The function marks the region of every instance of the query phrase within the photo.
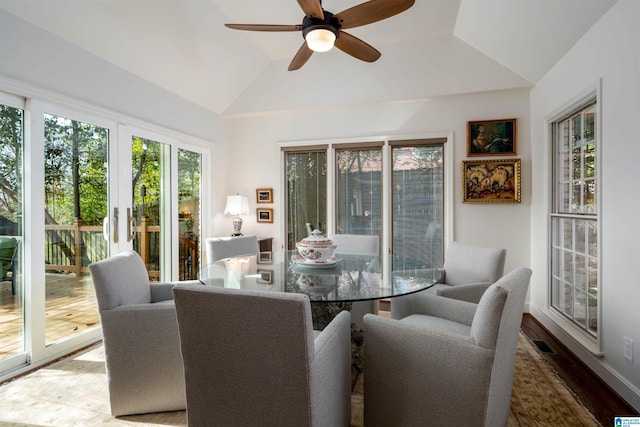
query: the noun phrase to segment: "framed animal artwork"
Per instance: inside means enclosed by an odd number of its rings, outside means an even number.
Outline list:
[[[462,173],[463,175],[463,203],[521,203],[521,159],[504,159],[502,160],[479,160],[463,161]]]

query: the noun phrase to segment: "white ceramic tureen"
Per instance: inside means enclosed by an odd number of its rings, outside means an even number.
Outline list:
[[[312,234],[301,241],[296,243],[296,246],[301,257],[310,262],[326,262],[333,254],[337,246],[333,242],[332,240],[322,235],[322,231],[315,229],[317,230],[313,230]]]

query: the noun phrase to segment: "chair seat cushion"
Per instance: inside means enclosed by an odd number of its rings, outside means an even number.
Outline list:
[[[401,322],[414,325],[423,326],[427,326],[429,330],[439,332],[456,334],[464,336],[470,336],[471,327],[460,323],[437,317],[426,315],[414,314],[406,317],[400,320]]]

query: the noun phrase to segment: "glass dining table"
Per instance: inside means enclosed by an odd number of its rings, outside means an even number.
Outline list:
[[[325,264],[310,264],[301,259],[297,251],[273,251],[224,259],[204,266],[199,273],[199,281],[205,285],[229,288],[284,292],[303,293],[308,295],[311,302],[314,329],[321,330],[342,310],[351,310],[353,303],[391,298],[422,291],[433,286],[441,278],[441,269],[410,256],[385,255],[379,256],[338,254]],[[352,323],[352,344],[357,348],[354,352],[353,369],[360,372],[362,366],[361,356],[362,330],[356,323],[361,323],[354,319]]]
[[[434,285],[440,277],[441,270],[413,257],[387,255],[379,256],[338,254],[328,262],[323,264],[308,263],[299,256],[297,251],[273,251],[224,259],[204,266],[199,273],[199,281],[206,285],[230,288],[302,293],[308,294],[311,303],[351,303],[360,301],[386,299],[421,291]]]
[[[315,314],[321,306],[333,308],[332,311],[350,308],[350,304],[361,301],[386,299],[421,291],[433,286],[440,278],[441,270],[413,257],[388,255],[377,256],[337,254],[330,262],[323,264],[310,264],[299,257],[297,251],[272,251],[220,260],[204,266],[199,273],[199,281],[206,285],[230,288],[286,292],[304,293],[308,295],[313,306],[318,306],[314,311],[314,327],[322,328],[322,323]]]

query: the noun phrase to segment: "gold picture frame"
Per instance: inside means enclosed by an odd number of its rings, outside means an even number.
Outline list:
[[[262,251],[258,253],[258,257],[257,262],[259,264],[273,264],[273,262],[272,251]]]
[[[521,159],[503,159],[501,160],[477,160],[463,161],[462,171],[463,193],[463,203],[521,203]]]
[[[513,156],[517,155],[517,119],[512,118],[510,119],[489,120],[477,121],[469,121],[467,128],[467,157],[480,156]]]
[[[256,210],[256,214],[257,222],[262,223],[273,223],[273,209],[271,208],[257,208]]]
[[[262,188],[256,190],[256,202],[259,203],[273,203],[273,189],[269,188]]]
[[[257,274],[258,276],[256,280],[256,283],[261,284],[273,284],[273,270],[257,270]]]

